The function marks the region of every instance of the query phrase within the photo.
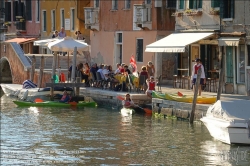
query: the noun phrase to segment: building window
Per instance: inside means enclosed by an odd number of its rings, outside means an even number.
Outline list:
[[[52,31],[55,31],[56,24],[55,17],[55,10],[51,10],[51,21],[52,27]]]
[[[36,22],[40,22],[40,0],[36,0]]]
[[[143,62],[143,39],[137,39],[136,52],[136,61],[139,62]]]
[[[75,9],[71,9],[71,30],[74,31],[75,29]]]
[[[64,27],[65,29],[65,20],[64,9],[61,9],[61,27]]]
[[[131,1],[132,0],[125,0],[125,9],[130,9]]]
[[[234,0],[222,0],[220,4],[220,14],[221,18],[234,18],[234,5],[235,7],[234,2]]]
[[[41,12],[43,13],[42,17],[43,16],[42,24],[43,28],[43,31],[47,31],[47,26],[46,22],[47,24],[46,11]]]
[[[238,81],[236,82],[243,83],[245,82],[245,46],[243,45],[239,45],[238,50],[239,48],[239,55],[237,59],[237,64],[238,68],[236,69],[238,69],[237,74],[238,78],[237,76],[238,80],[237,78]]]
[[[99,8],[99,6],[100,0],[95,0],[94,2],[94,6],[95,8]]]
[[[211,7],[213,8],[220,7],[220,0],[211,0]]]
[[[174,0],[167,0],[166,4],[167,2],[167,8],[174,8],[175,10],[176,6],[176,2],[178,1]]]
[[[5,11],[11,11],[11,2],[5,2]],[[11,13],[9,12],[5,12],[5,19],[6,23],[7,21],[11,21]]]
[[[26,0],[26,20],[28,21],[32,21],[32,4],[31,0]]]
[[[112,9],[114,10],[118,10],[118,0],[112,0]]]
[[[16,21],[16,16],[18,16],[18,1],[13,1],[13,7],[12,5],[13,9],[13,21]]]
[[[147,4],[151,4],[151,0],[145,0],[146,5]]]
[[[189,0],[189,9],[197,9],[202,8],[202,0]]]
[[[123,41],[122,43],[123,35],[122,37],[123,34],[119,32],[117,33],[116,34],[116,53],[115,57],[116,55],[115,59],[116,63],[120,63],[121,65],[122,61],[123,55],[122,57],[123,53],[122,55]]]
[[[184,9],[184,4],[185,0],[179,0],[179,9]]]

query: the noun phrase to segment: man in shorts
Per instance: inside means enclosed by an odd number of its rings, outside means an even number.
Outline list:
[[[191,79],[192,77],[193,91],[194,91],[198,72],[199,69],[201,69],[201,74],[200,81],[199,90],[198,88],[199,92],[199,96],[201,96],[201,92],[202,90],[201,86],[206,84],[206,81],[204,69],[203,64],[202,66],[201,61],[198,57],[195,61],[196,63],[193,67],[192,74]]]

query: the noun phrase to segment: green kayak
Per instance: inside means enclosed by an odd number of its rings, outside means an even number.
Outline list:
[[[96,102],[89,102],[79,101],[78,103],[74,102],[66,103],[62,103],[55,101],[49,101],[39,102],[35,102],[19,101],[13,101],[16,105],[21,106],[28,106],[45,107],[69,107],[73,106],[80,107],[88,106],[91,107],[95,107],[97,105]]]

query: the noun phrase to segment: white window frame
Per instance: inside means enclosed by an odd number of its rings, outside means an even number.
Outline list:
[[[189,1],[184,0],[184,8],[182,9],[179,8],[180,0],[177,0],[176,5],[176,10],[179,11],[185,11],[186,10],[186,6],[188,6],[189,2]]]
[[[40,0],[36,0],[35,3],[36,1],[35,7],[36,5],[36,12],[35,17],[36,15],[35,19],[36,23],[40,23],[40,18],[41,20],[40,15],[40,6],[41,8]],[[39,2],[39,6],[38,4]]]
[[[131,7],[131,1],[133,0],[125,0],[124,3],[125,1],[125,5],[124,9],[130,9]],[[127,7],[128,5],[129,2],[129,8]]]
[[[240,59],[240,55],[241,57],[240,52],[241,47],[244,47],[242,48],[244,52],[244,75],[246,75],[246,70],[245,72],[246,66],[246,58],[245,45],[240,45],[236,48],[238,48],[237,51],[237,56],[238,54],[237,59],[236,65],[237,63],[236,67],[237,71],[237,83],[241,83],[244,84],[246,82],[245,77],[244,78],[245,81],[244,82],[240,81],[240,64],[241,66],[240,62],[241,64]]]
[[[139,39],[142,39],[143,40],[143,44],[142,48],[143,46],[142,50],[144,50],[144,41],[145,43],[144,38],[136,38],[136,45],[135,50],[136,48],[135,52],[135,56],[137,56],[137,51],[136,53],[137,49],[137,44]],[[143,63],[144,59],[144,51],[142,51],[142,61],[137,61],[137,57],[135,57],[137,63]]]
[[[76,12],[75,8],[70,8],[70,31],[75,31],[76,29],[75,25],[76,21],[75,16],[76,16]],[[74,9],[74,19],[72,13],[72,12]],[[73,28],[74,26],[74,30]],[[73,22],[73,20],[74,20],[74,21]]]
[[[112,0],[112,10],[118,10],[118,0]],[[115,8],[115,4],[117,4],[116,8]],[[115,2],[117,2],[115,3]]]
[[[99,8],[100,6],[100,0],[96,0],[94,0],[94,7],[97,8]],[[98,1],[99,4],[98,7],[97,6],[97,1]]]
[[[56,29],[56,20],[53,19],[53,18],[57,19],[56,18],[56,11],[57,10],[53,9],[51,11],[51,31],[53,31],[53,33]],[[53,16],[53,12],[54,10],[55,16],[54,18]],[[54,24],[54,29],[53,27]]]
[[[114,41],[115,45],[115,58],[114,63],[115,61],[114,65],[116,68],[116,63],[124,62],[123,61],[123,32],[119,31],[118,30],[115,34],[115,43]],[[119,57],[116,55],[119,55],[120,51],[120,46],[122,46],[122,51],[121,49],[122,54],[122,58],[119,62]],[[119,34],[122,34],[122,41],[121,42],[117,41],[119,40]]]
[[[42,11],[42,31],[45,32],[47,31],[47,24],[46,25],[46,29],[44,29],[44,23],[46,22],[47,23],[47,14],[46,10],[42,10],[41,13]],[[44,11],[46,15],[46,20],[44,20]]]
[[[62,26],[63,27],[65,28],[65,12],[64,8],[61,8],[60,11],[60,26],[61,24],[60,30]],[[62,18],[62,11],[64,11],[64,18]],[[64,21],[64,26],[63,24]]]

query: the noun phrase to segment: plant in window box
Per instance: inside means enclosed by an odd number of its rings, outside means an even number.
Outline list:
[[[188,16],[196,16],[194,15],[198,16],[202,15],[202,11],[200,10],[195,10],[187,9],[186,11],[185,9],[185,14]]]
[[[191,9],[186,9],[185,11],[185,15],[191,15],[192,11]]]
[[[24,22],[26,20],[22,18],[21,20],[20,18],[20,22]]]
[[[175,12],[174,14],[173,12],[171,16],[180,17],[183,15],[183,12]]]
[[[210,12],[208,13],[211,15],[219,15],[220,14],[220,10],[218,9],[211,8]]]
[[[10,26],[11,24],[11,22],[4,22],[4,26]]]

